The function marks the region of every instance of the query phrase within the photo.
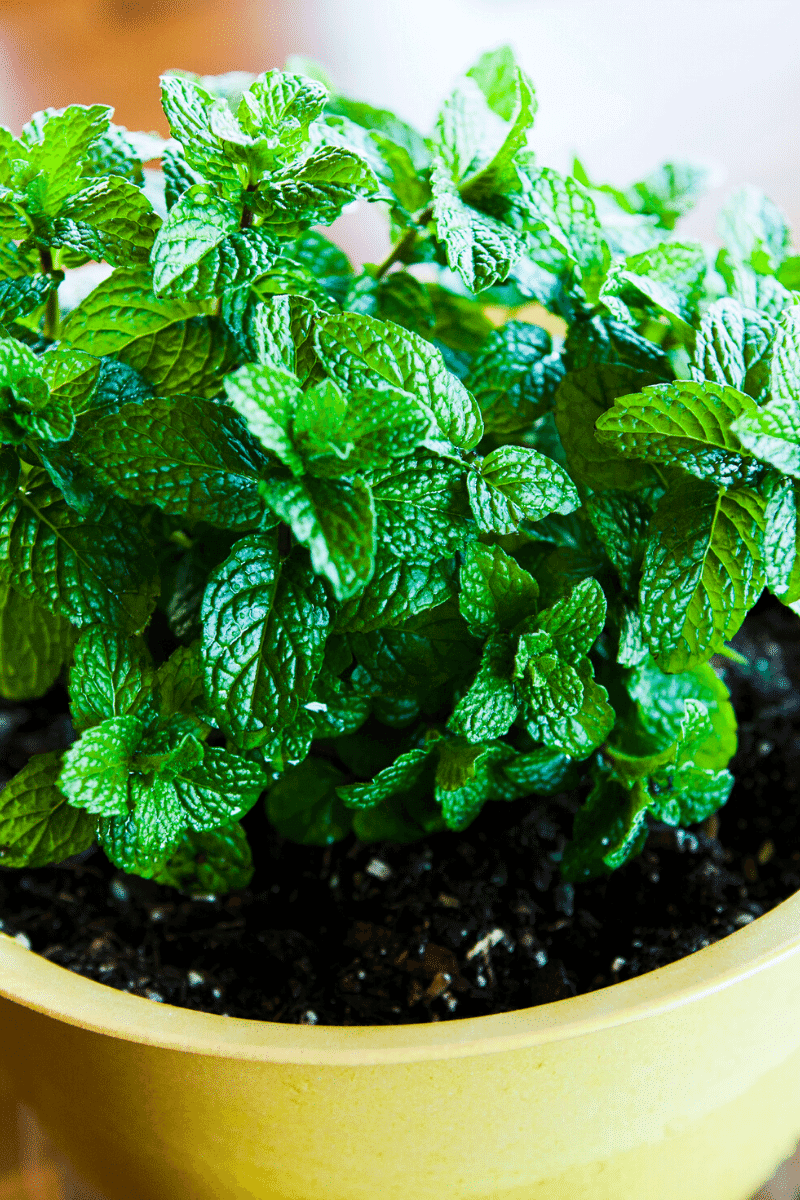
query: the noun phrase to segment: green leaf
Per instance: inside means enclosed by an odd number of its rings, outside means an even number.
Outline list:
[[[281,561],[274,535],[253,534],[237,542],[229,558],[211,574],[203,599],[203,654],[206,696],[219,726],[242,747],[260,744],[292,722],[320,670],[329,617],[323,587],[297,554]]]
[[[166,717],[179,713],[193,715],[196,702],[203,698],[203,675],[201,651],[199,640],[188,646],[179,646],[157,670],[156,675],[159,711]]]
[[[569,372],[556,393],[555,421],[566,455],[571,476],[575,482],[593,489],[613,488],[623,490],[632,490],[656,482],[652,469],[642,463],[625,461],[612,442],[601,441],[596,434],[596,423],[612,406],[617,397],[640,391],[658,382],[658,376],[620,365],[602,365]]]
[[[132,805],[133,798],[130,793],[129,785],[134,768],[134,755],[141,745],[144,731],[143,722],[135,716],[125,715],[108,718],[98,725],[86,730],[78,741],[65,752],[58,784],[71,805],[85,808],[88,812],[105,816],[125,816]]]
[[[497,789],[495,770],[515,755],[513,749],[504,743],[473,746],[456,740],[442,742],[440,749],[436,776],[435,797],[448,828],[455,831],[462,831],[475,819],[486,801],[492,798]]]
[[[448,723],[448,728],[471,743],[480,743],[504,736],[518,716],[521,703],[513,678],[514,658],[509,637],[502,635],[492,635],[486,642],[478,672],[470,687],[458,702]]]
[[[647,838],[647,797],[628,790],[614,779],[600,775],[583,806],[576,815],[573,832],[573,839],[565,848],[561,864],[562,877],[565,881],[578,882],[606,874],[641,853]]]
[[[285,237],[296,235],[316,224],[330,225],[340,214],[344,206],[361,197],[370,196],[378,190],[377,180],[365,159],[341,146],[320,146],[298,167],[294,164],[281,175],[272,175],[260,183],[254,192],[246,194],[246,200],[261,217],[267,229]]]
[[[515,446],[503,446],[488,454],[481,462],[479,469],[468,473],[467,481],[472,511],[479,528],[484,531],[505,534],[516,532],[523,520],[536,521],[553,512],[568,514],[580,506],[580,497],[566,471],[551,459],[532,449]]]
[[[324,760],[310,758],[292,768],[271,788],[266,800],[268,817],[280,834],[294,842],[305,845],[329,845],[346,837],[351,828],[350,816],[337,793],[337,786],[344,778],[341,772]]]
[[[509,321],[499,329],[492,332],[471,367],[466,383],[480,405],[486,431],[501,435],[515,434],[527,429],[540,416],[551,408],[554,392],[563,375],[559,356],[551,355],[552,345],[550,337],[541,327],[520,321]]]
[[[371,479],[377,526],[377,543],[397,557],[419,563],[435,562],[451,556],[466,545],[473,531],[467,494],[464,484],[464,468],[455,462],[418,454],[395,462],[373,473]]]
[[[218,317],[195,317],[185,321],[178,321],[126,345],[120,352],[120,359],[137,371],[159,396],[178,396],[189,394],[206,398],[216,397],[221,392],[225,375],[241,362],[241,357],[234,337]]]
[[[0,398],[0,441],[17,445],[31,437],[55,442],[69,440],[74,428],[74,416],[68,400],[62,395],[52,395],[38,357],[24,345],[11,339],[0,339],[0,372],[4,381]]]
[[[269,459],[263,454],[238,415],[226,407],[198,398],[184,396],[173,399],[153,399],[145,405],[134,403],[96,421],[80,437],[77,448],[82,459],[90,464],[97,478],[121,496],[137,504],[156,503],[164,512],[233,529],[245,529],[258,523],[263,509],[258,492],[259,478],[269,466]]]
[[[441,160],[446,178],[457,184],[479,170],[488,163],[506,135],[508,126],[490,107],[482,90],[475,80],[467,76],[445,101],[438,116],[436,126],[436,156]]]
[[[797,533],[797,508],[795,487],[790,479],[771,473],[765,481],[763,492],[767,500],[764,516],[765,525],[764,540],[764,567],[767,586],[778,596],[785,594],[789,588],[796,559]]]
[[[24,595],[79,626],[101,621],[133,634],[143,629],[154,607],[159,585],[151,550],[137,521],[127,509],[110,503],[99,519],[83,519],[69,508],[57,490],[36,471],[29,476],[26,487],[0,507],[0,574]]]
[[[476,293],[505,281],[524,249],[524,243],[517,233],[497,219],[470,206],[462,199],[448,163],[438,155],[434,157],[432,173],[433,201],[433,214],[438,239],[444,243],[450,268],[458,273],[468,289]]]
[[[460,574],[459,608],[474,635],[483,638],[499,631],[509,631],[520,622],[534,615],[537,611],[539,590],[535,579],[498,546],[491,547],[475,542],[466,548]]]
[[[206,179],[216,182],[230,195],[235,195],[243,188],[236,163],[226,154],[222,140],[211,130],[210,113],[215,98],[201,86],[188,78],[166,75],[161,77],[162,105],[173,135],[181,142],[188,166]]]
[[[754,399],[728,385],[680,380],[673,383],[647,386],[641,393],[617,397],[612,408],[600,416],[596,423],[597,438],[627,456],[672,466],[679,466],[696,478],[714,481],[724,486],[752,482],[763,468],[744,452],[730,426],[740,418],[749,419],[759,412]]]
[[[800,303],[790,308],[781,316],[772,350],[771,367],[771,400],[755,412],[745,412],[737,419],[732,428],[740,443],[756,457],[793,476],[800,477]]]
[[[791,233],[785,217],[775,204],[757,189],[751,186],[744,186],[733,193],[720,214],[719,231],[724,243],[738,258],[752,267],[760,274],[772,274],[779,268],[789,253],[791,242]]]
[[[478,84],[492,110],[505,121],[512,121],[518,102],[518,88],[519,68],[512,50],[507,44],[495,50],[484,53],[475,64],[465,73]]]
[[[470,449],[478,443],[484,430],[476,401],[457,379],[446,369],[440,352],[419,336],[392,324],[357,313],[326,314],[319,315],[315,328],[315,346],[325,368],[334,380],[348,390],[356,390],[356,385],[379,387],[383,381],[416,397],[420,403],[430,410],[442,434],[458,447]]]
[[[233,890],[246,887],[251,881],[254,871],[251,852],[246,833],[240,824],[236,823],[203,832],[187,831],[182,840],[164,863],[150,876],[155,882],[173,887],[187,895],[222,896]]]
[[[28,206],[34,210],[51,216],[57,214],[66,199],[80,190],[83,183],[82,168],[91,147],[107,134],[113,109],[103,105],[72,105],[60,111],[50,108],[35,114],[23,128],[21,140],[27,149],[27,164],[18,183],[23,183]]]
[[[271,146],[277,144],[282,155],[289,156],[298,152],[309,139],[311,124],[320,116],[327,97],[326,87],[317,80],[313,80],[301,73],[292,73],[270,70],[258,76],[242,96],[237,112],[240,122],[250,133],[268,138]]]
[[[670,381],[674,376],[674,372],[666,355],[661,347],[638,333],[628,324],[598,315],[589,320],[581,320],[570,325],[564,347],[565,363],[568,371],[573,372],[604,364],[625,366],[650,375],[653,382]]]
[[[337,794],[348,809],[368,809],[376,806],[388,797],[405,794],[419,780],[434,749],[434,742],[423,747],[413,749],[398,756],[389,766],[378,772],[370,782],[337,786]]]
[[[517,153],[526,148],[529,132],[533,125],[537,109],[537,102],[533,85],[528,76],[519,67],[514,66],[512,87],[513,107],[506,119],[510,126],[501,144],[492,157],[475,175],[461,185],[463,199],[479,208],[490,204],[495,196],[501,196],[510,191],[518,191],[522,186],[514,164]],[[501,96],[497,76],[497,67],[504,77],[509,65],[506,56],[511,51],[505,46],[502,65],[496,61],[493,69],[487,62],[478,74],[473,74],[493,110],[502,116],[508,111],[507,96]]]
[[[532,738],[579,761],[585,759],[604,742],[614,725],[615,713],[609,704],[607,691],[593,679],[591,663],[587,658],[578,662],[574,672],[581,684],[582,692],[579,699],[575,688],[575,699],[569,699],[575,683],[563,663],[552,682],[527,695],[527,711],[523,710],[523,724]],[[563,697],[557,705],[554,701],[559,693]]]
[[[532,795],[543,796],[550,796],[577,786],[579,779],[578,773],[571,760],[559,751],[544,747],[539,747],[532,751],[518,755],[504,764],[502,772],[504,777],[512,786],[519,797]]]
[[[49,612],[7,584],[0,584],[0,696],[5,699],[21,701],[34,699],[43,696],[55,682],[71,652],[75,636],[68,623],[61,617]]]
[[[156,295],[160,294],[189,268],[194,266],[225,239],[228,234],[238,230],[240,221],[239,206],[219,196],[209,184],[197,184],[188,189],[173,206],[154,243],[152,253],[153,275],[153,288]]]
[[[528,225],[532,233],[543,232],[553,240],[573,265],[584,290],[594,299],[598,284],[606,269],[608,253],[592,200],[587,191],[570,177],[564,178],[549,168],[535,168],[530,164],[523,175],[525,186],[523,202]]]
[[[636,297],[637,292],[666,312],[685,322],[691,321],[703,292],[703,283],[706,271],[705,254],[701,246],[671,242],[666,242],[627,258],[624,263],[612,267],[599,293],[599,299],[606,304],[615,316],[619,315],[617,296],[625,301],[629,289],[634,290],[630,303],[642,304]]]
[[[627,492],[610,489],[591,496],[586,502],[585,509],[594,530],[610,560],[616,569],[625,590],[633,594],[638,591],[638,578],[646,546],[649,528],[656,505],[651,492]]]
[[[15,868],[36,868],[60,862],[89,848],[95,840],[96,820],[83,809],[72,806],[57,786],[61,767],[61,751],[51,751],[34,756],[4,787],[0,796],[0,866]]]
[[[684,480],[664,495],[654,518],[644,562],[640,593],[643,631],[653,657],[663,670],[676,673],[707,659],[733,637],[763,588],[762,550],[764,535],[764,503],[754,491],[741,487],[727,491],[705,482]]]
[[[375,563],[375,506],[370,488],[359,477],[348,481],[308,477],[298,480],[274,476],[259,484],[260,493],[269,509],[290,527],[297,540],[309,548],[313,570],[328,579],[338,600],[345,600],[359,593],[372,577]]]
[[[118,353],[141,339],[148,339],[168,326],[187,319],[202,311],[200,304],[174,299],[160,299],[154,295],[149,267],[138,267],[130,270],[119,268],[107,279],[100,283],[67,317],[62,330],[62,338],[75,348],[85,350],[98,357]]]
[[[38,244],[66,248],[99,261],[107,261],[111,266],[130,267],[147,262],[161,222],[140,188],[117,175],[94,181],[77,191],[59,208],[57,216],[35,220],[34,235]]]
[[[454,592],[454,573],[448,562],[418,562],[395,556],[379,545],[376,555],[374,574],[362,592],[341,604],[333,621],[333,629],[339,632],[366,632],[386,626],[398,625],[410,617],[444,603]]]
[[[726,686],[709,664],[700,664],[687,671],[675,674],[664,674],[649,657],[630,673],[624,685],[634,705],[634,715],[618,721],[611,743],[632,755],[655,754],[668,749],[679,739],[687,699],[699,701],[708,713],[713,732],[693,752],[697,765],[715,770],[725,767],[736,751],[736,718]]]
[[[6,325],[32,312],[45,303],[50,292],[58,286],[57,280],[48,275],[37,275],[0,279],[0,322]]]
[[[247,364],[225,379],[225,389],[228,399],[243,419],[251,433],[265,448],[275,454],[297,477],[305,472],[302,458],[295,448],[290,430],[293,418],[301,399],[302,393],[296,375],[265,362],[264,364]]]
[[[643,180],[632,185],[625,195],[634,211],[658,217],[658,227],[672,230],[678,219],[691,210],[711,183],[711,173],[709,168],[689,162],[665,162]]]
[[[693,373],[696,380],[706,379],[722,385],[726,384],[753,397],[759,404],[768,398],[770,375],[770,350],[775,331],[774,321],[755,310],[744,308],[735,298],[725,297],[708,306],[696,335]]]
[[[154,691],[155,675],[151,656],[143,638],[126,638],[105,626],[94,626],[83,633],[75,648],[74,662],[70,672],[70,714],[75,728],[79,730],[99,724],[108,718],[120,716],[136,716],[147,725],[156,715]]]
[[[303,394],[294,416],[293,437],[311,474],[325,477],[350,476],[363,469],[380,467],[412,451],[426,439],[431,427],[430,416],[410,393],[384,385],[380,389],[364,388],[346,397],[331,380],[325,380]]]
[[[568,662],[575,664],[588,653],[602,632],[606,616],[606,601],[600,584],[594,579],[586,579],[574,587],[568,595],[540,613],[536,622],[536,627],[548,633],[559,656]]]

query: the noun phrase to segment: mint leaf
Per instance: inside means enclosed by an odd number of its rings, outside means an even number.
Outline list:
[[[212,402],[185,396],[173,399],[152,400],[146,405],[126,404],[118,412],[100,419],[80,436],[77,449],[82,459],[90,464],[97,478],[125,499],[140,504],[155,503],[165,512],[234,529],[244,529],[258,523],[262,510],[257,483],[270,462],[247,432],[237,413]]]
[[[613,265],[599,293],[599,299],[608,306],[614,316],[624,316],[624,306],[620,311],[617,297],[633,305],[641,306],[641,295],[666,312],[685,322],[690,322],[702,295],[706,266],[703,247],[673,242],[666,242],[626,258],[624,265]]]
[[[281,835],[303,845],[329,845],[344,838],[350,831],[351,825],[350,817],[337,793],[337,786],[345,777],[332,764],[320,759],[309,758],[292,768],[271,788],[266,800],[268,816]]]
[[[337,786],[337,793],[347,808],[362,809],[372,808],[390,796],[401,795],[409,790],[421,776],[434,748],[432,743],[425,747],[413,749],[398,756],[393,763],[377,773],[369,783],[343,785]]]
[[[297,476],[304,473],[303,459],[295,448],[290,428],[302,395],[299,383],[295,375],[286,370],[266,364],[248,364],[225,378],[225,390],[230,402],[244,420],[252,435],[268,450],[277,456]]]
[[[341,604],[333,621],[333,628],[338,632],[366,632],[386,626],[398,625],[410,617],[444,603],[454,592],[453,572],[447,562],[418,562],[398,557],[379,547],[376,554],[374,574],[362,592]]]
[[[211,128],[210,113],[215,98],[198,84],[188,78],[166,75],[161,77],[162,104],[173,135],[181,143],[186,161],[191,170],[216,183],[228,194],[236,195],[242,187],[237,165],[226,153],[222,140]]]
[[[768,398],[770,371],[770,350],[775,330],[773,321],[755,310],[745,308],[734,298],[724,297],[710,306],[703,317],[695,341],[693,377],[697,380],[706,379],[722,385],[726,384],[753,397],[759,404]]]
[[[211,574],[202,604],[203,648],[206,696],[219,726],[241,747],[259,745],[295,719],[299,704],[306,699],[321,667],[328,620],[323,587],[297,554],[282,561],[273,535],[255,533],[237,542],[229,558]]]
[[[644,561],[640,593],[643,632],[655,660],[664,671],[679,672],[707,659],[738,631],[744,616],[763,589],[762,551],[764,534],[764,503],[755,492],[743,487],[725,490],[706,482],[683,481],[667,492],[657,508]]]
[[[328,579],[338,600],[345,600],[359,593],[368,582],[374,572],[375,534],[375,506],[370,488],[359,477],[349,481],[306,477],[302,480],[283,479],[276,476],[261,482],[259,489],[267,507],[289,526],[299,542],[309,548],[313,570]]]
[[[236,342],[223,322],[218,317],[195,317],[185,321],[176,321],[145,337],[135,339],[120,350],[120,360],[137,371],[159,396],[179,396],[187,394],[208,398],[216,397],[222,389],[224,378],[242,360]]]
[[[549,335],[540,327],[519,321],[510,321],[490,335],[471,367],[466,383],[480,405],[486,431],[502,435],[520,433],[551,407],[554,392],[563,375],[559,356],[551,355],[552,343]]]
[[[551,512],[566,514],[581,506],[579,495],[565,470],[550,459],[534,450],[516,446],[503,446],[487,455],[480,464],[479,469],[468,473],[467,480],[472,511],[479,528],[486,532],[504,534],[516,532],[523,520],[537,521]]]
[[[344,206],[363,196],[368,196],[377,191],[377,181],[368,163],[357,154],[340,146],[323,146],[316,149],[299,167],[293,166],[281,175],[272,175],[260,183],[255,191],[246,197],[260,216],[268,229],[283,236],[297,235],[314,225],[332,223],[340,214]]]
[[[441,156],[435,156],[432,173],[433,213],[438,238],[446,247],[448,265],[459,274],[468,289],[476,293],[503,282],[508,276],[524,249],[524,244],[517,233],[497,219],[470,206],[461,198],[457,184],[452,175],[452,168]]]
[[[764,516],[764,567],[767,586],[777,595],[782,597],[789,589],[796,560],[797,532],[797,508],[795,487],[790,479],[771,473],[764,482],[763,493],[767,500]]]
[[[569,372],[556,393],[555,419],[573,481],[594,489],[613,488],[623,490],[635,489],[653,483],[655,478],[650,468],[637,462],[626,461],[613,441],[601,440],[597,432],[597,422],[611,408],[618,396],[640,391],[658,382],[658,377],[623,365],[600,365]]]
[[[484,637],[500,631],[509,631],[520,622],[537,612],[539,590],[535,579],[498,546],[490,547],[473,542],[465,551],[460,574],[459,608],[475,636]]]
[[[165,862],[154,871],[151,877],[158,883],[171,886],[188,895],[224,895],[233,890],[246,887],[251,881],[254,871],[251,852],[246,833],[240,824],[235,823],[202,832],[187,830],[182,841],[177,845]]]
[[[496,768],[514,756],[511,746],[498,742],[475,746],[455,740],[441,743],[436,773],[435,798],[448,828],[457,831],[467,828],[479,813],[485,803],[500,789],[495,776]]]
[[[409,393],[430,410],[442,434],[455,445],[468,450],[476,445],[482,434],[482,423],[478,407],[473,397],[446,368],[439,352],[421,337],[397,326],[356,313],[320,314],[315,327],[315,346],[323,364],[333,380],[349,390],[356,390],[357,381],[366,386],[380,387],[382,381]]]
[[[61,766],[61,752],[51,751],[34,756],[4,787],[0,796],[0,866],[37,868],[62,861],[89,848],[95,840],[96,820],[83,809],[73,807],[59,789],[58,782]]]
[[[731,387],[707,382],[701,383],[681,380],[670,384],[649,385],[639,394],[616,397],[613,407],[596,421],[597,437],[601,443],[611,444],[622,454],[656,463],[679,466],[698,479],[712,480],[726,486],[751,482],[761,471],[760,465],[744,453],[730,426],[739,419],[749,420],[759,412],[754,399]]]
[[[22,130],[20,149],[22,153],[17,161],[17,186],[24,191],[27,207],[38,214],[55,215],[68,197],[79,191],[82,185],[81,171],[85,159],[90,150],[108,131],[112,109],[102,105],[72,105],[60,111],[50,108],[35,114]]]
[[[21,593],[79,626],[101,621],[133,634],[143,629],[152,611],[158,591],[158,581],[150,548],[139,525],[127,509],[109,504],[100,519],[84,519],[70,509],[56,489],[36,470],[29,477],[24,488],[0,507],[0,575]]]
[[[471,743],[479,743],[506,735],[519,713],[521,701],[513,680],[514,657],[509,637],[501,635],[492,635],[486,642],[478,672],[470,687],[458,702],[448,723],[448,728]]]
[[[74,639],[73,631],[63,618],[42,608],[34,601],[7,584],[0,584],[0,696],[8,700],[31,700],[44,695],[55,682],[71,652]]]
[[[159,299],[153,291],[149,268],[139,267],[131,270],[118,268],[110,277],[102,282],[67,317],[62,332],[63,339],[77,349],[83,349],[97,356],[118,353],[138,340],[148,338],[170,325],[187,319],[202,311],[198,304],[186,301]]]
[[[154,292],[158,295],[190,268],[196,265],[231,233],[239,228],[240,212],[237,205],[216,194],[209,184],[196,184],[184,192],[172,208],[155,241],[152,253]]]
[[[772,350],[771,367],[771,398],[768,403],[754,412],[744,412],[731,427],[740,443],[756,457],[784,472],[797,476],[800,472],[800,356],[800,305],[794,305],[781,316]]]
[[[529,162],[523,172],[524,191],[522,203],[528,226],[534,235],[544,233],[561,251],[572,265],[584,291],[594,299],[599,282],[607,267],[608,253],[592,200],[586,190],[570,177],[563,178],[550,168],[537,168]],[[534,261],[539,257],[535,245],[531,250]]]
[[[143,638],[127,638],[104,626],[94,626],[83,633],[75,648],[74,662],[70,674],[70,711],[73,724],[79,730],[99,724],[108,718],[120,716],[136,716],[146,724],[156,716],[154,692],[155,673],[151,657]]]
[[[377,543],[398,557],[421,563],[435,562],[451,556],[469,540],[473,528],[464,480],[465,470],[457,463],[420,454],[397,460],[387,467],[374,472],[371,477],[377,525]]]
[[[134,184],[116,175],[95,181],[77,191],[59,208],[57,216],[35,220],[34,231],[37,242],[52,247],[63,247],[114,266],[130,267],[147,262],[161,222],[143,192]]]
[[[142,721],[131,715],[110,717],[98,725],[86,730],[78,741],[65,752],[58,785],[70,803],[91,813],[106,816],[126,816],[132,803],[129,784],[133,771],[134,755],[142,743],[144,728]]]
[[[732,194],[722,211],[719,222],[719,231],[725,245],[742,261],[750,266],[760,274],[772,274],[779,268],[789,253],[791,241],[791,234],[785,217],[773,202],[757,189],[746,185]]]

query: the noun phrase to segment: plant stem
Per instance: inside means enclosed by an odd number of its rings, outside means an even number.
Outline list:
[[[54,341],[58,337],[60,325],[60,314],[57,285],[54,284],[48,294],[45,309],[43,332],[44,337]],[[50,248],[40,246],[39,254],[42,272],[52,278],[54,274],[54,267],[52,255]]]
[[[400,261],[408,250],[413,246],[422,227],[429,222],[433,214],[432,206],[428,206],[417,220],[415,227],[407,230],[393,248],[390,253],[377,269],[375,278],[381,278],[396,261]]]

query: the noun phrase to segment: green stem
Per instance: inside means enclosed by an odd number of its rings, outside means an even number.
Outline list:
[[[57,286],[53,286],[48,294],[45,309],[43,333],[44,337],[54,341],[60,332],[60,313]],[[51,250],[46,247],[39,247],[40,262],[43,273],[53,277],[54,273],[54,265]]]
[[[381,278],[395,262],[402,260],[407,251],[411,249],[416,241],[422,227],[430,221],[433,215],[432,207],[428,206],[417,220],[415,227],[407,230],[392,249],[387,257],[379,266],[375,278]]]

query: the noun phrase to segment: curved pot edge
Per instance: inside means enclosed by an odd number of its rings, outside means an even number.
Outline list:
[[[421,1024],[386,1026],[309,1026],[204,1014],[131,995],[52,963],[0,933],[0,996],[51,1017],[87,1030],[122,1039],[191,1053],[259,1061],[359,1065],[481,1055],[575,1037],[597,1029],[627,1023],[684,1005],[762,971],[781,960],[800,953],[800,891],[748,925],[697,952],[644,975],[589,993],[544,1005],[492,1015]]]

